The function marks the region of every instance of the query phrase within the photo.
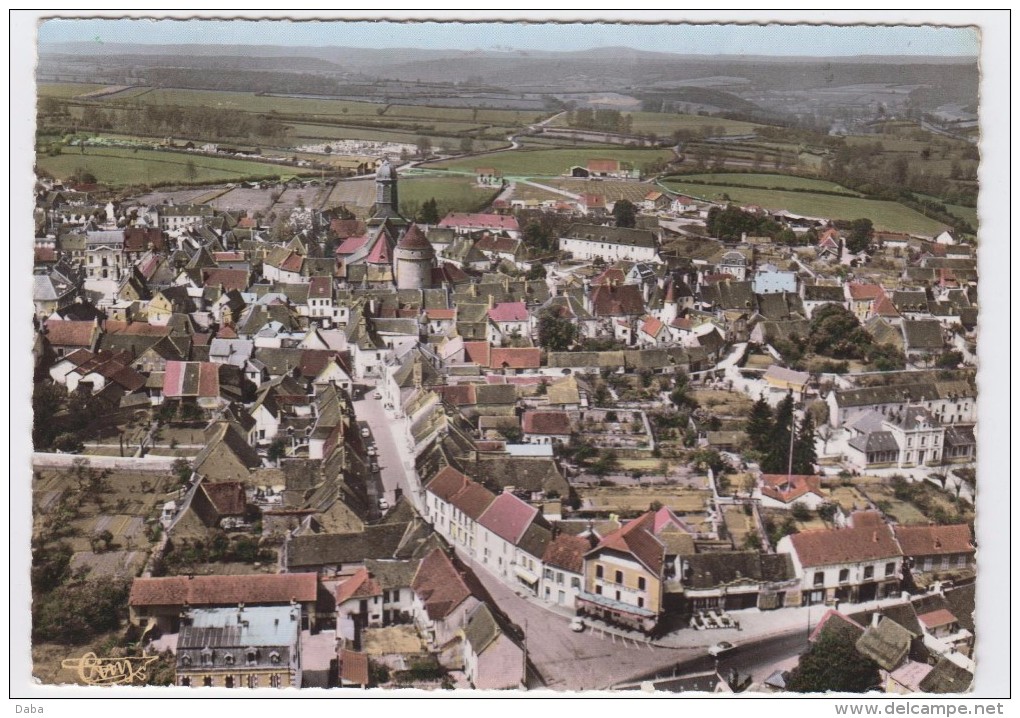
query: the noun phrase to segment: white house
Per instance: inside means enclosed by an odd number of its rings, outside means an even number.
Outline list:
[[[851,524],[844,528],[809,530],[783,537],[777,544],[776,552],[790,554],[801,586],[801,601],[807,605],[832,601],[863,602],[899,595],[903,554],[890,526],[886,524],[878,512],[859,512],[851,515]]]
[[[559,241],[559,250],[571,253],[575,259],[592,260],[599,257],[608,262],[615,262],[620,260],[658,262],[657,250],[658,240],[655,233],[644,230],[596,225],[577,224],[572,226]]]

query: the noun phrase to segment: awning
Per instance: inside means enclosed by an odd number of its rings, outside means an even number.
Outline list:
[[[608,598],[602,595],[580,592],[577,596],[578,600],[619,612],[626,613],[645,618],[653,618],[657,615],[649,610]]]
[[[528,584],[534,584],[539,581],[539,577],[535,574],[521,567],[515,567],[514,571],[518,578]]]

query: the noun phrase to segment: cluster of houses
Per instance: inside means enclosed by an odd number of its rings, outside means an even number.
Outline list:
[[[555,450],[573,443],[585,422],[606,418],[594,404],[592,384],[602,374],[726,376],[721,364],[736,344],[751,343],[776,358],[762,379],[774,396],[816,392],[816,378],[785,367],[772,342],[808,332],[812,315],[828,303],[849,309],[877,341],[895,344],[919,370],[954,347],[970,365],[976,321],[974,260],[951,242],[879,237],[880,252],[908,254],[899,269],[874,276],[861,265],[839,274],[821,269],[834,242],[840,267],[843,243],[836,230],[823,232],[813,258],[751,239],[731,244],[657,229],[610,227],[593,210],[558,237],[561,262],[542,261],[546,277],[528,279],[537,264],[512,213],[451,213],[434,226],[417,225],[400,216],[396,168],[384,161],[377,166],[374,216],[359,220],[339,211],[295,210],[284,236],[262,218],[198,205],[98,205],[84,193],[48,187],[39,193],[33,286],[36,376],[92,403],[106,423],[141,414],[200,429],[204,445],[190,460],[191,478],[160,516],[172,549],[222,531],[249,533],[276,551],[278,573],[237,576],[148,576],[136,579],[129,603],[133,623],[174,639],[178,685],[231,687],[369,685],[381,669],[419,674],[430,661],[468,686],[511,689],[526,684],[525,638],[487,592],[475,569],[535,598],[605,623],[654,634],[669,614],[866,601],[900,595],[912,572],[971,568],[975,551],[967,526],[894,526],[875,513],[854,512],[833,527],[786,536],[772,553],[746,549],[723,537],[712,505],[691,516],[660,506],[633,518],[571,519],[573,489]],[[830,426],[848,432],[846,462],[861,469],[933,466],[975,460],[973,383],[919,371],[916,380],[869,387],[840,377],[825,395]],[[818,477],[763,476],[756,495],[761,504],[781,508],[825,502]],[[392,433],[407,484],[384,498],[372,431]],[[573,326],[576,337],[558,351],[542,346],[541,323],[550,319]],[[914,636],[940,656],[966,651],[940,627]],[[571,176],[621,178],[634,170],[594,159]],[[367,397],[380,403],[387,425],[365,427],[354,404]],[[652,214],[683,200],[652,192],[641,208]],[[120,448],[142,457],[155,440],[152,432],[138,444]],[[480,168],[478,183],[502,183],[498,171]],[[652,450],[648,423],[636,446]],[[586,351],[589,339],[613,345]]]

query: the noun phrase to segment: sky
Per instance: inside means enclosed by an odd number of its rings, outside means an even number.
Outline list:
[[[975,28],[923,26],[745,25],[662,25],[495,23],[448,23],[340,22],[267,20],[259,21],[233,20],[53,19],[39,24],[39,44],[76,41],[170,44],[210,43],[303,46],[404,47],[471,50],[580,50],[606,46],[627,46],[635,49],[683,54],[729,54],[799,56],[922,55],[976,56],[979,52],[979,34]]]

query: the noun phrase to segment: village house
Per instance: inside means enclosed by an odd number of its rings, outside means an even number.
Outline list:
[[[178,686],[193,687],[250,688],[300,688],[302,683],[300,606],[296,604],[281,606],[246,606],[242,603],[232,608],[192,608],[184,612],[176,649],[176,680]]]
[[[576,259],[592,260],[599,258],[607,262],[615,262],[621,260],[657,262],[658,239],[654,233],[646,230],[621,228],[597,225],[575,224],[559,240],[559,249],[564,252],[568,252]]]
[[[975,548],[970,527],[965,524],[951,525],[908,526],[900,525],[894,526],[894,532],[902,550],[907,567],[914,573],[942,572],[972,568],[974,564]]]
[[[316,574],[252,574],[248,575],[174,576],[153,578],[147,577],[134,579],[128,599],[129,619],[132,625],[141,626],[152,623],[166,633],[176,633],[180,630],[182,612],[189,608],[235,608],[240,605],[249,607],[264,606],[289,606],[295,601],[301,609],[300,630],[310,630],[318,624],[317,604],[320,588]]]
[[[618,624],[648,633],[657,625],[663,608],[663,572],[665,561],[665,546],[654,534],[654,512],[649,512],[603,537],[584,557],[584,588],[577,596],[576,603],[579,615],[590,615],[612,624]]]
[[[845,601],[855,603],[870,601],[896,595],[900,589],[903,555],[892,529],[877,512],[859,512],[852,515],[850,525],[844,528],[808,530],[783,537],[777,545],[776,552],[790,554],[800,583],[802,604],[807,605]]]

